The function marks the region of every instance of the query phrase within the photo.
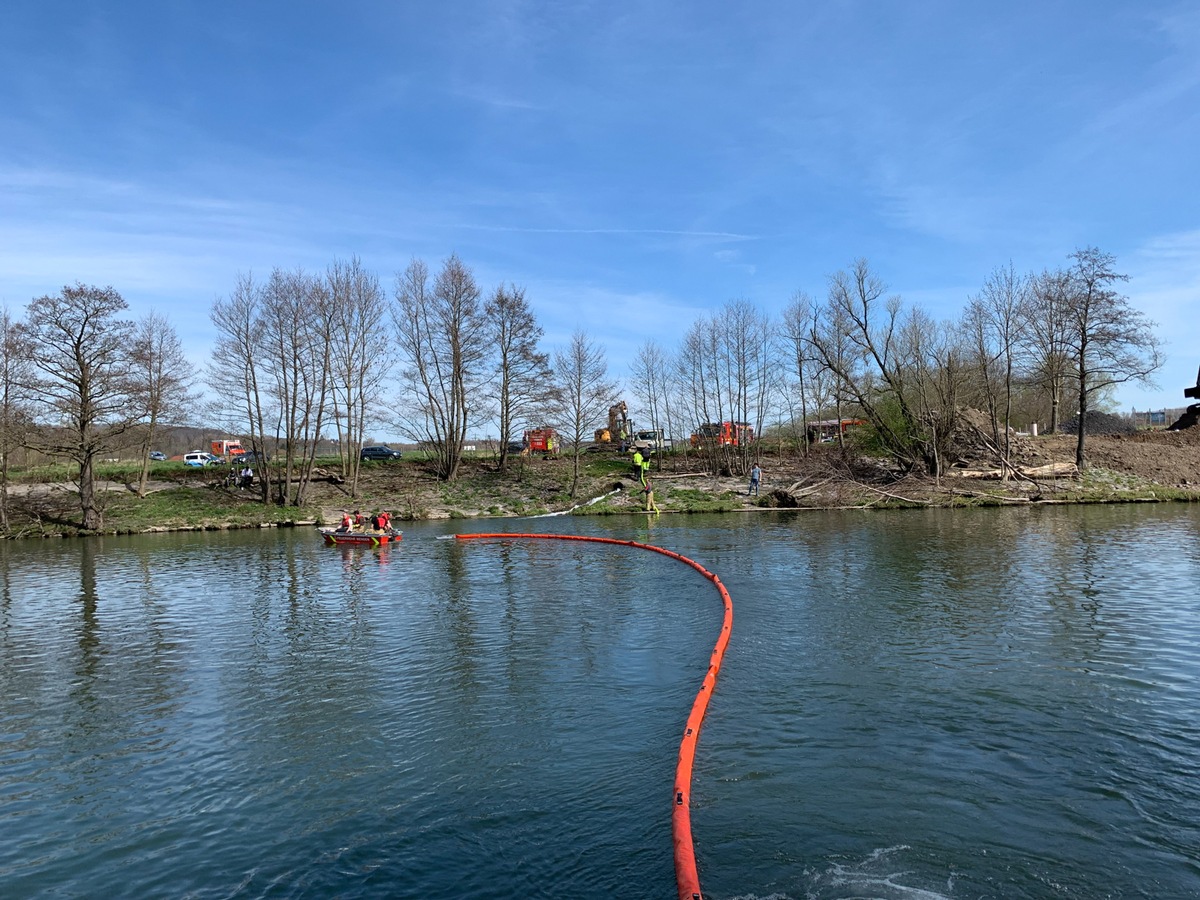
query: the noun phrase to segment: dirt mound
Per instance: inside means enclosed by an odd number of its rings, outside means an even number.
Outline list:
[[[1125,436],[1093,436],[1085,440],[1085,456],[1089,465],[1134,475],[1166,485],[1200,485],[1200,428],[1182,431],[1144,431]]]
[[[1137,429],[1128,419],[1114,414],[1097,411],[1089,411],[1084,418],[1084,430],[1086,435],[1130,435],[1136,433]],[[1062,431],[1066,433],[1077,433],[1078,429],[1079,418],[1077,414],[1060,425]]]

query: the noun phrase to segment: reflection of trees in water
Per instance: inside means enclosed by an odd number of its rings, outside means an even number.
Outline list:
[[[27,611],[54,624],[30,638],[30,644],[16,651],[24,656],[26,696],[37,712],[39,739],[50,752],[62,753],[64,774],[71,786],[94,778],[132,777],[152,763],[170,719],[181,707],[186,689],[178,653],[179,642],[162,607],[156,600],[150,547],[133,554],[97,538],[86,538],[71,544],[49,576],[43,569],[42,596]],[[5,580],[11,577],[11,566],[5,566]],[[120,761],[125,769],[107,768]]]
[[[91,694],[100,660],[100,628],[97,615],[96,569],[95,564],[95,542],[85,539],[80,554],[80,589],[78,597],[81,610],[78,641],[79,655],[76,671],[76,689],[86,695]]]
[[[1048,554],[1036,564],[1034,582],[1036,595],[1044,597],[1054,643],[1067,659],[1097,654],[1106,636],[1100,617],[1104,576],[1111,573],[1118,547],[1111,529],[1095,527],[1085,512],[1080,509],[1079,514],[1048,519],[1039,534],[1045,539],[1039,546]]]
[[[854,569],[840,590],[860,599],[858,607],[874,608],[881,628],[899,628],[919,643],[925,643],[924,630],[933,628],[964,638],[998,631],[1013,617],[1018,560],[1000,548],[1016,547],[1027,527],[1025,514],[1018,510],[932,510],[883,513],[863,525]],[[829,537],[837,543],[847,538],[841,525]]]
[[[476,700],[482,686],[479,674],[479,649],[477,637],[477,625],[471,603],[471,587],[464,558],[465,550],[457,540],[447,544],[445,573],[446,577],[444,593],[438,592],[431,596],[443,598],[450,648],[453,652],[453,672],[455,682],[463,692],[462,699],[470,702]]]
[[[1030,595],[1040,600],[1046,623],[1058,654],[1065,659],[1090,662],[1139,655],[1145,627],[1154,627],[1154,608],[1165,609],[1184,597],[1193,597],[1197,534],[1190,512],[1170,506],[1152,509],[1130,505],[1067,508],[1039,521],[1036,544],[1030,546]],[[1185,559],[1190,544],[1192,560]]]
[[[387,708],[373,652],[375,632],[370,606],[380,598],[370,593],[369,572],[380,564],[377,555],[364,548],[335,548],[283,542],[251,545],[251,555],[239,561],[248,588],[236,590],[229,615],[236,616],[242,604],[248,604],[251,618],[245,636],[237,625],[221,629],[229,644],[222,650],[232,659],[246,657],[247,665],[221,664],[222,686],[230,695],[227,727],[257,766],[267,767],[282,756],[317,778],[347,778],[368,762],[358,754],[384,743],[378,718],[353,714],[358,709]],[[331,753],[330,747],[356,747],[356,752]]]

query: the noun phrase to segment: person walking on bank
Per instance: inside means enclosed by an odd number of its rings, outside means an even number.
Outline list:
[[[645,461],[641,451],[635,448],[633,452],[632,461],[632,472],[634,476],[638,478],[643,485],[645,484],[644,469],[644,465]]]
[[[748,495],[758,496],[761,477],[761,471],[760,466],[756,463],[753,467],[750,474],[750,482],[748,490]]]

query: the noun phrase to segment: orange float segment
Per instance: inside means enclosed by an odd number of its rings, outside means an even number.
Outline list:
[[[687,720],[679,752],[674,785],[672,817],[672,842],[679,900],[702,900],[690,823],[690,788],[698,735],[731,633],[733,609],[730,595],[718,577],[690,558],[658,546],[627,540],[591,536],[527,533],[455,534],[456,539],[494,539],[498,540],[529,539],[569,540],[629,546],[656,552],[689,565],[712,582],[717,589],[724,606],[724,618],[721,631],[710,659],[710,663]]]

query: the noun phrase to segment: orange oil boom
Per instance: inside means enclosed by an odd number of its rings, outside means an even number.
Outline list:
[[[724,604],[724,622],[713,651],[706,674],[691,709],[680,746],[673,793],[672,832],[676,878],[679,900],[702,900],[690,824],[689,800],[693,766],[698,735],[731,633],[733,608],[730,596],[718,577],[693,560],[664,548],[634,541],[574,535],[515,533],[455,534],[458,539],[489,539],[494,540],[539,539],[568,540],[620,545],[657,552],[689,565],[714,584]]]

